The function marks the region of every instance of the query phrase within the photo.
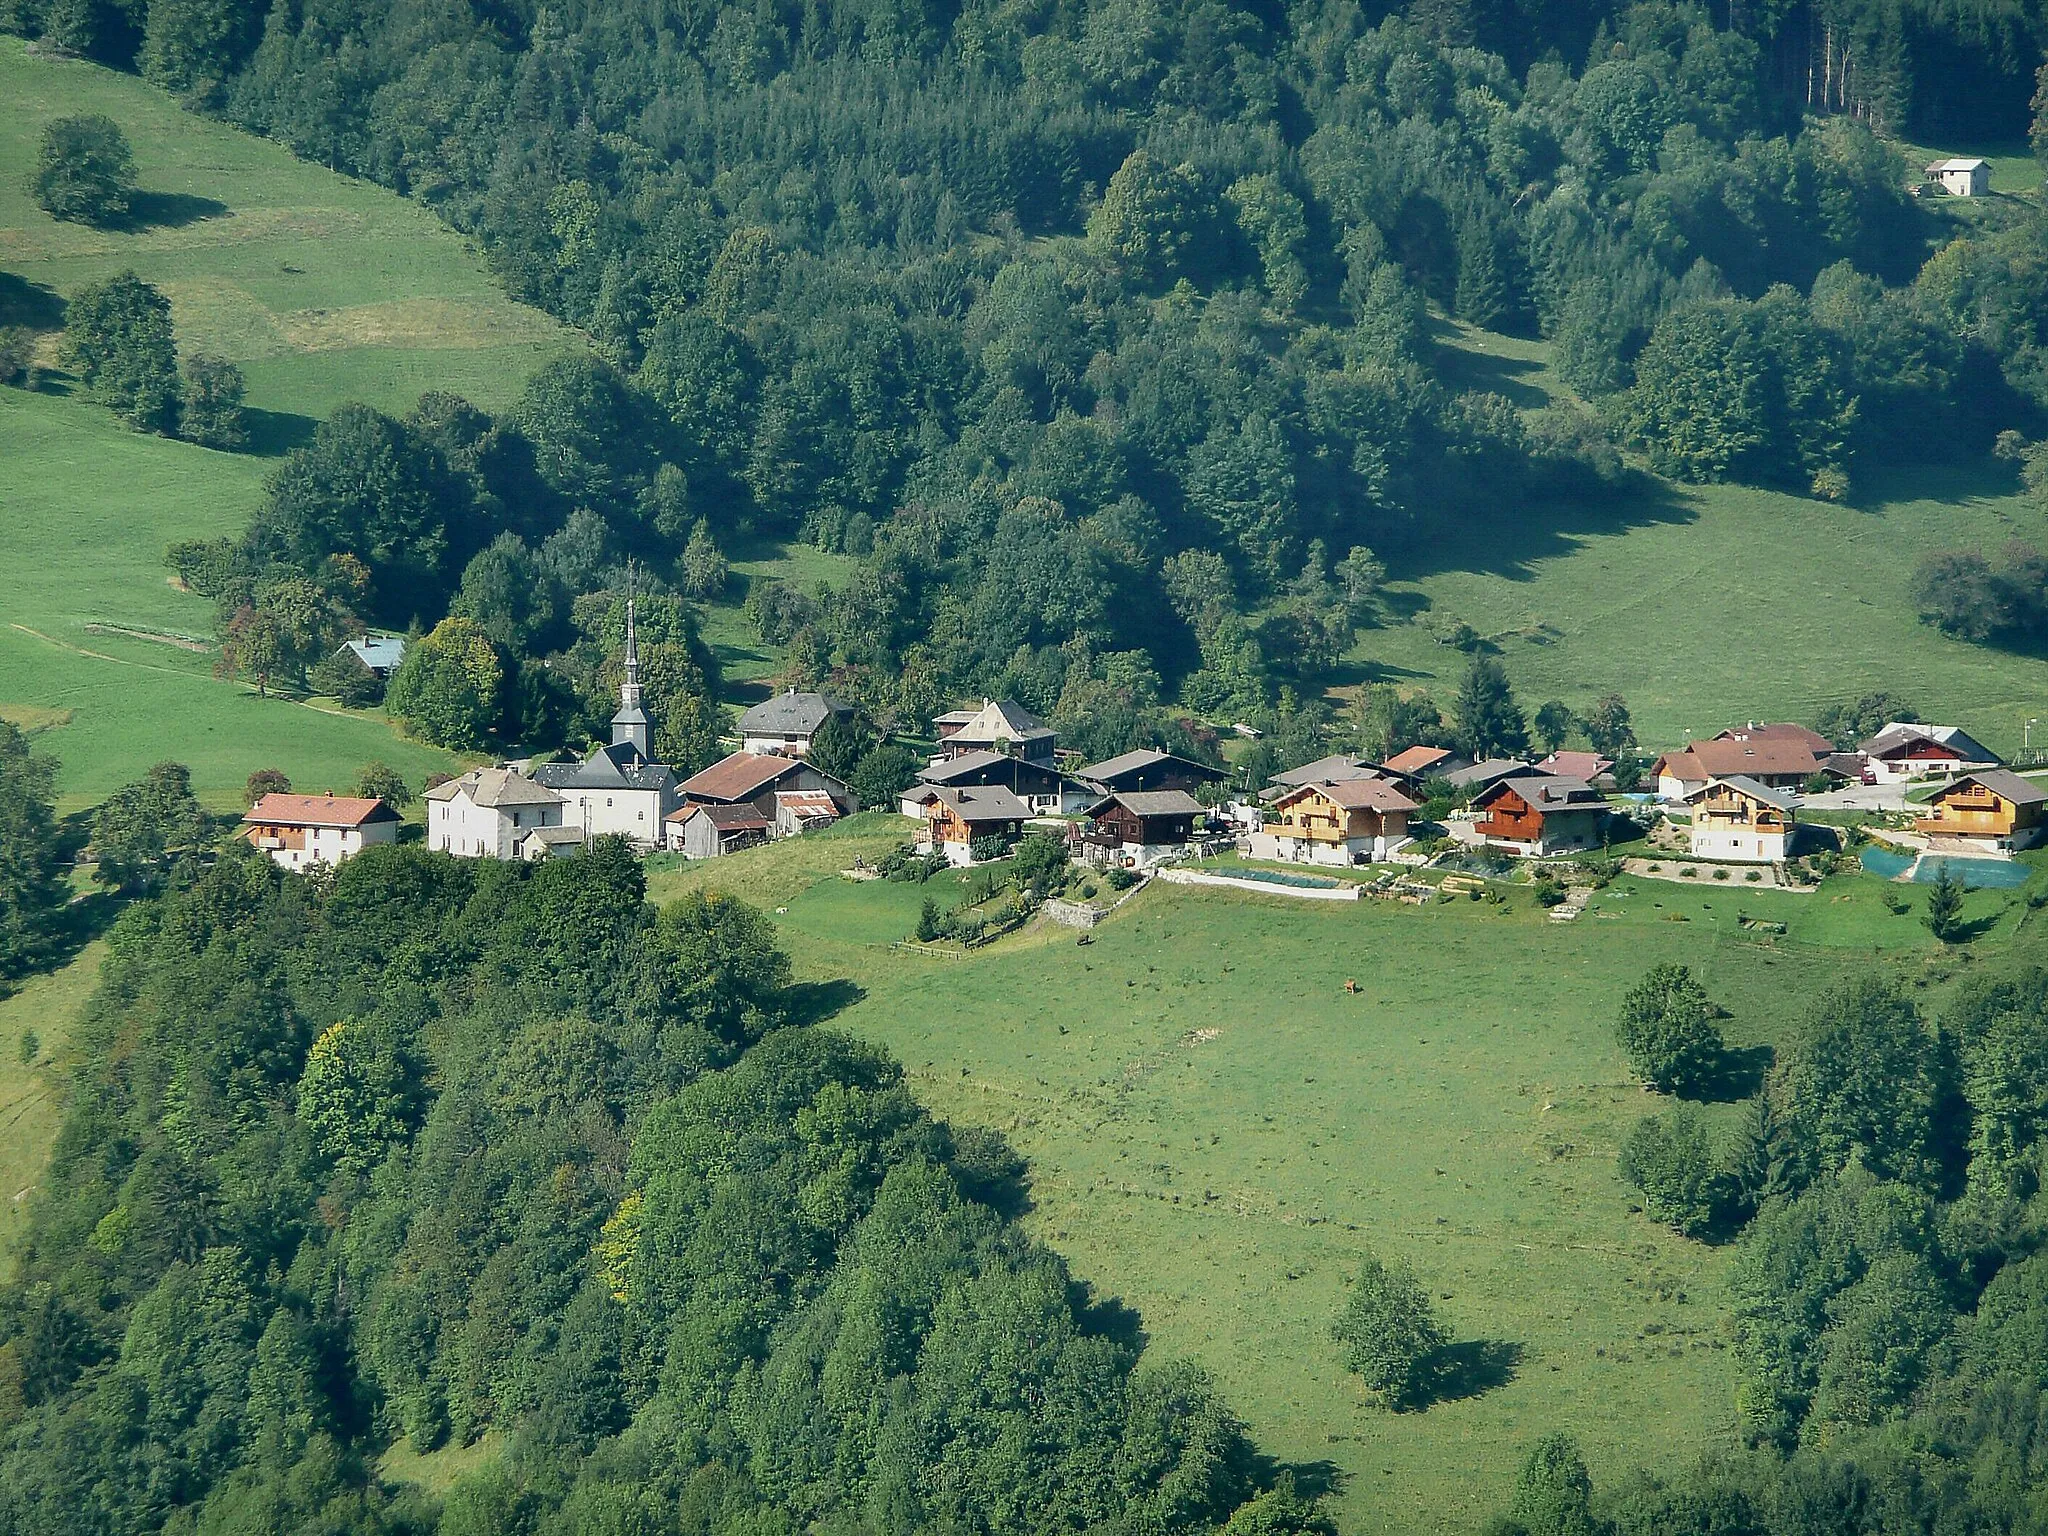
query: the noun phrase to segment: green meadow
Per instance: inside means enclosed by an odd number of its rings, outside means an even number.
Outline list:
[[[1784,1040],[1812,992],[1875,962],[1930,986],[1976,962],[1941,959],[1917,917],[1925,892],[1847,875],[1803,895],[1619,879],[1574,924],[1552,924],[1521,891],[1501,902],[1325,904],[1153,885],[1079,944],[1068,930],[1045,927],[952,960],[899,951],[926,889],[840,879],[835,871],[906,836],[901,820],[864,815],[838,831],[651,875],[657,901],[696,887],[727,890],[770,909],[803,979],[847,1005],[833,1023],[889,1047],[939,1114],[1001,1129],[1031,1161],[1032,1229],[1071,1260],[1078,1277],[1135,1309],[1156,1347],[1197,1358],[1217,1376],[1267,1452],[1330,1482],[1345,1533],[1470,1530],[1497,1506],[1531,1440],[1555,1427],[1579,1434],[1599,1479],[1638,1461],[1670,1467],[1737,1440],[1724,1308],[1726,1251],[1682,1240],[1636,1213],[1613,1164],[1622,1136],[1654,1103],[1627,1079],[1610,1024],[1621,991],[1660,959],[1691,963],[1726,1010],[1730,1042],[1752,1046]],[[1402,1416],[1373,1409],[1338,1365],[1328,1325],[1365,1250],[1413,1263],[1460,1341],[1466,1395]],[[2010,892],[1968,897],[1986,949],[2038,919]],[[1744,929],[1743,916],[1787,924],[1782,939]],[[1911,910],[1894,915],[1883,898],[1903,890]]]
[[[180,347],[223,354],[245,368],[260,454],[223,454],[124,431],[108,413],[53,386],[36,393],[0,389],[0,712],[39,732],[42,748],[61,758],[63,808],[87,805],[165,756],[188,762],[200,791],[217,809],[232,807],[250,770],[273,765],[307,788],[342,787],[365,761],[382,757],[415,780],[454,761],[447,754],[401,740],[380,718],[257,697],[211,676],[211,605],[169,586],[161,556],[172,541],[240,533],[258,502],[273,458],[344,400],[403,411],[426,389],[453,389],[486,406],[503,406],[540,362],[578,343],[570,330],[504,296],[466,244],[422,207],[296,159],[279,146],[192,115],[141,81],[80,62],[31,55],[18,38],[0,43],[0,270],[0,321],[45,329],[45,362],[53,359],[62,296],[128,266],[169,295]],[[117,120],[134,146],[142,198],[134,228],[103,231],[52,221],[26,195],[25,179],[43,123],[82,110]]]
[[[27,1224],[28,1192],[39,1177],[57,1133],[63,1112],[61,1073],[72,1029],[97,983],[106,948],[104,941],[89,944],[62,968],[29,979],[12,991],[0,991],[0,1282],[12,1273],[11,1248]],[[31,1059],[24,1049],[25,1038],[33,1033],[38,1050]]]
[[[1420,549],[1392,561],[1388,624],[1362,632],[1349,658],[1355,677],[1423,687],[1447,705],[1468,660],[1405,615],[1426,613],[1464,620],[1489,642],[1528,707],[1554,696],[1582,709],[1609,690],[1627,698],[1640,739],[1654,747],[1756,718],[1809,720],[1824,706],[1882,688],[1904,698],[1927,719],[1964,724],[1996,749],[2018,749],[2027,720],[2048,715],[2048,659],[1951,640],[1919,620],[1907,592],[1914,563],[1927,550],[1964,547],[1995,555],[2008,541],[2048,539],[2048,517],[2017,494],[2010,475],[1930,464],[1874,466],[1849,503],[1837,505],[1750,487],[1664,485],[1620,505],[1532,504],[1483,523],[1447,516]],[[1443,351],[1465,387],[1498,390],[1526,408],[1569,394],[1549,369],[1546,345],[1446,326]]]

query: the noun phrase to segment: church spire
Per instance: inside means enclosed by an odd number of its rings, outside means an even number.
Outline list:
[[[651,760],[651,727],[643,706],[643,693],[639,678],[632,569],[629,564],[628,575],[624,676],[621,688],[621,705],[612,722],[612,740],[614,745],[632,745],[645,760]]]

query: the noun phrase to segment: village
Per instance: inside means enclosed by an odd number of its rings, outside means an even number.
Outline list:
[[[902,816],[915,854],[962,869],[1004,859],[1027,834],[1052,839],[1077,865],[1142,873],[1223,856],[1243,864],[1358,869],[1566,859],[1627,850],[1629,872],[1655,879],[1730,879],[1794,889],[1811,884],[1811,856],[1837,853],[1849,826],[1877,827],[1902,879],[1920,858],[2004,861],[2048,835],[2048,786],[2015,771],[1961,727],[1894,721],[1848,751],[1799,723],[1748,723],[1662,753],[1622,792],[1611,760],[1593,751],[1559,750],[1537,760],[1468,758],[1447,747],[1414,745],[1379,762],[1340,753],[1276,773],[1265,785],[1233,787],[1226,767],[1147,748],[1087,764],[1060,748],[1055,731],[1017,702],[990,698],[931,720],[927,762],[890,806],[864,806],[849,784],[807,760],[820,730],[855,711],[826,692],[782,691],[739,716],[737,750],[687,777],[655,759],[629,606],[620,697],[609,741],[578,761],[513,760],[475,768],[426,790],[425,845],[457,857],[531,861],[572,855],[598,837],[623,837],[635,850],[708,860],[829,827],[864,809]],[[243,836],[287,869],[337,864],[366,847],[399,840],[401,813],[377,797],[268,793],[248,809]]]

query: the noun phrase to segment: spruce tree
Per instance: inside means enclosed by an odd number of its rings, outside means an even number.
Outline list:
[[[1529,746],[1528,728],[1523,711],[1513,697],[1504,669],[1496,659],[1475,656],[1457,695],[1455,706],[1459,748],[1476,761],[1495,756],[1512,757],[1527,753]]]

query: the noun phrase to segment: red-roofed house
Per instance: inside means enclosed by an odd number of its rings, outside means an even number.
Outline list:
[[[300,870],[317,864],[336,865],[369,846],[396,842],[401,817],[382,798],[274,793],[263,796],[245,815],[243,837],[285,869]]]

